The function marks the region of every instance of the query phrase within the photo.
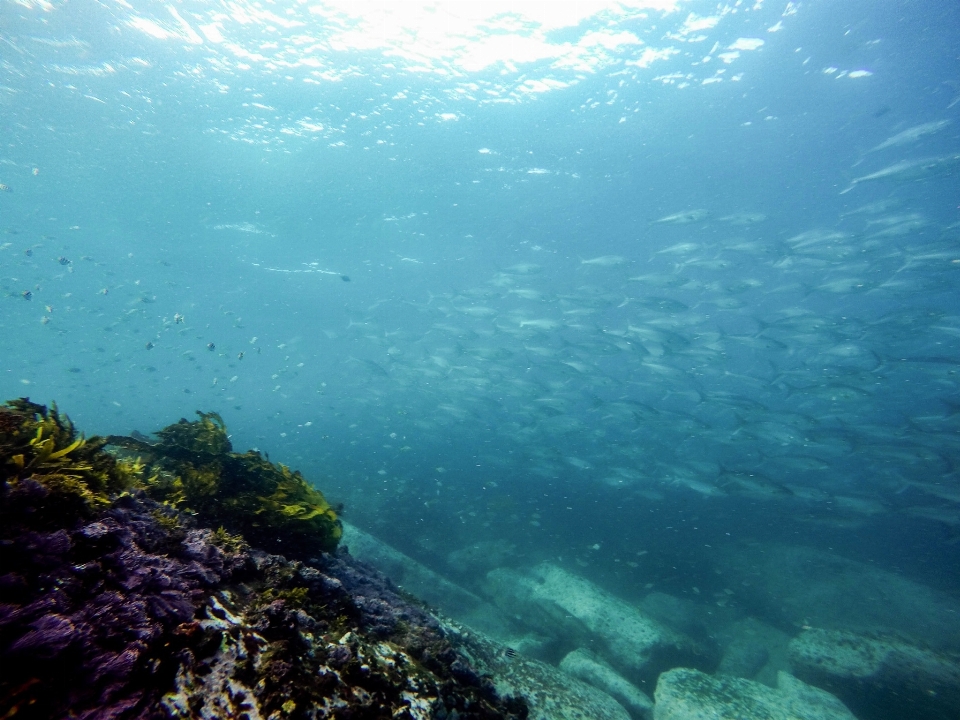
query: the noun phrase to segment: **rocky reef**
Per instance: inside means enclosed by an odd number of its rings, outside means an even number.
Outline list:
[[[132,718],[459,718],[525,718],[528,710],[522,701],[498,695],[494,687],[450,641],[442,624],[378,573],[337,547],[341,530],[335,511],[301,476],[254,453],[234,454],[218,416],[201,414],[197,422],[182,421],[159,432],[156,438],[83,438],[59,411],[20,399],[0,407],[0,599],[0,717],[105,720]]]

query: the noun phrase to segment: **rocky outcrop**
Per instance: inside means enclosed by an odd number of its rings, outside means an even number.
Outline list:
[[[139,459],[116,459],[102,438],[83,439],[60,413],[22,400],[0,406],[0,668],[0,717],[32,720],[67,717],[82,720],[186,718],[452,718],[483,720],[523,720],[527,711],[522,701],[498,697],[493,687],[448,640],[437,618],[401,594],[384,576],[345,553],[322,553],[323,543],[305,563],[253,547],[242,536],[197,525],[204,516],[176,510],[176,497],[161,505],[144,491],[163,481],[171,487],[208,480],[207,517],[220,511],[213,507],[220,470],[213,463],[184,480],[161,469],[144,480],[145,466]],[[256,507],[284,507],[305,497],[315,504],[290,506],[289,515],[307,524],[330,509],[319,505],[319,493],[305,493],[300,475],[249,454],[229,457],[250,462],[259,479],[275,480],[273,496],[250,501]],[[179,444],[175,452],[188,458],[209,456]],[[234,501],[244,494],[226,493],[230,514],[243,512]],[[214,438],[222,428],[211,421],[199,428]],[[331,515],[320,529],[340,528]],[[317,536],[300,528],[290,531],[302,538]],[[269,512],[255,514],[267,530]],[[157,453],[162,445],[140,442]]]
[[[677,668],[660,675],[655,693],[654,720],[857,720],[840,700],[823,690],[808,685],[784,672],[779,673],[777,688],[772,688],[750,680],[728,676],[710,676],[693,669]]]
[[[960,659],[915,646],[899,638],[859,634],[851,632],[809,629],[790,642],[789,661],[795,675],[837,695],[863,720],[879,720],[892,717],[908,717],[912,720],[955,720],[960,714]]]

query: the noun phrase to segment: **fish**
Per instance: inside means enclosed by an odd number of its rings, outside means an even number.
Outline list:
[[[532,263],[519,263],[506,268],[505,272],[507,273],[521,275],[534,274],[538,273],[543,269],[540,265]]]
[[[586,260],[581,260],[581,265],[588,265],[600,267],[612,267],[622,265],[627,262],[626,258],[616,255],[605,255]]]
[[[476,306],[456,307],[454,309],[464,314],[474,317],[488,317],[497,314],[497,312],[491,308],[483,306],[474,305]]]
[[[544,298],[539,292],[532,289],[524,288],[516,288],[508,291],[508,294],[513,294],[523,299],[536,300],[540,300]]]
[[[688,254],[703,247],[698,243],[686,242],[682,242],[658,251],[653,255],[660,255],[664,254],[669,255],[683,255]]]
[[[853,179],[848,187],[840,192],[841,195],[850,192],[858,185],[866,182],[881,181],[907,182],[955,174],[960,168],[960,154],[951,154],[946,156],[931,157],[915,160],[904,160],[870,174]]]
[[[529,327],[541,330],[551,330],[556,328],[560,325],[557,321],[546,319],[532,319],[528,320],[520,320],[519,324],[521,328],[525,327]]]
[[[921,138],[938,132],[952,124],[950,119],[929,122],[914,126],[903,131],[891,137],[866,152],[869,153],[880,151],[890,148],[909,144],[917,141]]]
[[[695,209],[680,212],[665,216],[656,220],[651,221],[652,224],[673,224],[677,225],[698,222],[707,218],[709,214],[706,209]]]
[[[718,218],[720,221],[728,223],[732,225],[743,226],[750,225],[762,222],[767,219],[767,215],[762,213],[744,212],[740,212]]]

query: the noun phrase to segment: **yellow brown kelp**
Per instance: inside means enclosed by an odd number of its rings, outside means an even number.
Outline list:
[[[143,466],[143,487],[152,498],[195,515],[201,524],[240,534],[251,545],[296,557],[310,557],[335,550],[343,530],[335,512],[321,493],[307,483],[300,473],[270,462],[258,452],[233,453],[224,423],[218,414],[198,412],[199,420],[191,422],[184,419],[157,432],[155,444],[141,439],[112,436],[109,442],[137,455]]]
[[[22,398],[4,403],[0,408],[0,480],[12,487],[28,481],[38,483],[50,493],[40,512],[52,522],[57,524],[64,517],[86,516],[109,504],[111,496],[129,488],[135,479],[137,468],[117,460],[103,450],[107,440],[96,436],[86,439],[77,433],[69,418],[60,414],[55,404],[48,408]]]

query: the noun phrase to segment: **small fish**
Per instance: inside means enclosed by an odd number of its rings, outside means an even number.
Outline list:
[[[185,321],[183,320],[185,319],[183,315],[179,313],[175,313],[174,318],[175,324],[181,324]]]
[[[511,660],[517,657],[518,653],[516,650],[510,647],[506,647],[503,653],[506,658]]]
[[[896,163],[873,173],[853,179],[850,185],[839,194],[845,194],[854,189],[857,185],[865,182],[887,180],[898,182],[912,181],[953,174],[960,168],[960,154],[954,154],[940,157],[934,157],[911,161],[907,160]]]
[[[31,257],[33,254],[33,250],[29,248],[25,250],[24,251],[24,255],[28,256],[26,257]]]
[[[700,221],[704,219],[709,215],[707,209],[695,209],[672,214],[653,221],[654,224],[687,224]]]
[[[0,183],[0,191],[5,192],[12,192],[12,189],[7,185],[3,183]]]
[[[522,275],[539,273],[542,269],[540,265],[529,263],[520,263],[506,268],[505,272],[513,274],[520,274]]]
[[[50,318],[46,316],[43,316],[41,319],[41,323],[44,324],[44,325],[49,323],[50,322]]]
[[[70,265],[71,261],[67,258],[64,256],[60,256],[58,259],[59,264],[64,265],[62,266]]]
[[[951,120],[941,120],[921,124],[907,129],[891,137],[867,152],[874,152],[915,142],[924,136],[936,133],[945,128],[951,124]]]
[[[608,255],[604,256],[601,256],[587,260],[581,260],[581,265],[589,265],[601,267],[611,267],[621,265],[627,262],[625,257],[614,255]]]
[[[520,327],[530,327],[542,330],[550,330],[559,327],[559,323],[555,321],[546,319],[532,319],[530,320],[522,320],[518,323]]]
[[[349,276],[345,275],[341,275],[340,277],[343,282],[351,282],[351,280]]]
[[[215,345],[213,342],[209,342],[206,346],[209,351],[214,351],[215,349]]]
[[[21,292],[21,297],[26,300],[31,300],[33,295],[33,293],[29,290],[25,290]]]
[[[99,291],[99,294],[103,295],[107,295],[109,291],[109,289],[108,288],[104,288]]]
[[[151,342],[149,341],[145,344],[145,348],[148,350],[152,349],[154,346],[155,345]]]
[[[244,356],[244,352],[242,351],[240,351],[237,356],[238,361],[239,360],[242,360]]]
[[[733,225],[745,226],[765,221],[768,217],[763,213],[742,212],[736,213],[726,216],[720,218],[720,221],[729,223]]]

